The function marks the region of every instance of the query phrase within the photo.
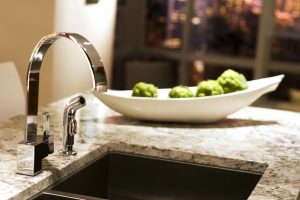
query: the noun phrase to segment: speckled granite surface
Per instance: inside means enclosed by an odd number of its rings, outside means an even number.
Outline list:
[[[23,139],[24,135],[25,120],[24,116],[18,116],[4,122],[0,123],[0,199],[26,199],[39,192],[107,151],[119,151],[192,162],[264,173],[249,199],[254,200],[283,199],[296,199],[300,186],[300,114],[291,112],[249,107],[242,110],[217,123],[211,124],[180,124],[144,122],[127,118],[109,109],[91,95],[84,94],[87,100],[87,106],[78,113],[80,133],[75,136],[75,148],[78,152],[77,156],[69,158],[59,156],[58,151],[62,145],[62,116],[64,107],[68,99],[57,102],[39,110],[51,112],[51,131],[54,135],[55,147],[55,152],[43,160],[43,172],[35,177],[29,177],[15,174],[16,170],[16,144]]]

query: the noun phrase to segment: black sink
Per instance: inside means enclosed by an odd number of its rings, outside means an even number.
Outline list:
[[[238,200],[247,199],[260,179],[262,174],[201,165],[154,158],[120,153],[107,153],[107,154],[83,169],[67,178],[51,188],[51,190],[93,197],[115,200],[200,200],[198,199],[211,200],[223,199]]]

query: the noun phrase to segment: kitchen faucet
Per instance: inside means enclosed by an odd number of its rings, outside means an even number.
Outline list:
[[[94,92],[99,93],[107,90],[107,82],[104,67],[101,59],[94,46],[85,38],[79,34],[73,33],[59,32],[61,33],[54,33],[46,36],[41,39],[36,46],[33,51],[29,62],[26,85],[27,87],[27,106],[26,127],[24,140],[17,145],[17,173],[32,176],[37,174],[41,171],[42,159],[50,154],[54,152],[53,136],[50,135],[49,114],[47,113],[43,114],[44,122],[44,130],[42,135],[37,133],[38,121],[37,123],[38,109],[38,102],[39,84],[40,70],[43,59],[49,47],[57,40],[61,38],[66,38],[74,42],[84,53],[88,61],[92,76]]]

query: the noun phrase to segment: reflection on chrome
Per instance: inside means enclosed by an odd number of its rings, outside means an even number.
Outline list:
[[[43,135],[37,134],[37,128],[38,126],[37,121],[38,105],[39,81],[41,65],[44,57],[49,47],[57,40],[61,38],[66,38],[76,43],[84,53],[88,61],[90,70],[92,75],[94,91],[98,93],[106,91],[107,82],[103,64],[97,51],[91,43],[87,39],[80,35],[75,33],[70,33],[63,32],[59,33],[53,33],[42,38],[38,43],[32,53],[29,64],[27,76],[27,112],[25,136],[24,140],[18,144],[17,151],[17,174],[34,175],[41,171],[42,159],[52,152],[53,154],[53,141],[52,136],[49,135],[49,114],[45,114],[44,120],[47,120],[43,123],[46,125]]]

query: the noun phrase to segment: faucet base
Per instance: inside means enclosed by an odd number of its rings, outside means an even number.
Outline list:
[[[33,143],[28,143],[24,141],[18,143],[17,148],[17,174],[27,175],[30,176],[34,176],[41,172],[42,164],[42,159],[48,155],[48,154],[53,152],[53,147],[52,147],[53,143],[51,143],[53,137],[49,136],[48,137],[46,141],[44,140],[44,136],[37,136],[37,142]],[[49,148],[49,144],[50,146],[51,148]]]
[[[69,151],[70,150],[60,150],[59,153],[59,155],[64,156],[73,156],[77,155],[77,152],[73,150]]]
[[[66,145],[65,144],[64,149],[59,150],[59,155],[64,156],[73,156],[77,155],[77,153],[74,149],[73,151],[73,145]],[[74,139],[73,135],[71,138],[73,138],[73,141]]]

